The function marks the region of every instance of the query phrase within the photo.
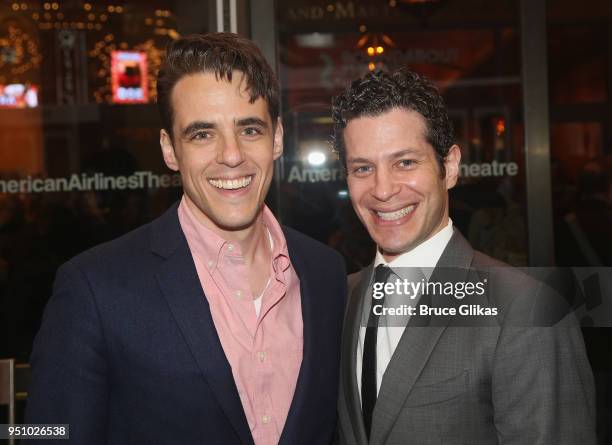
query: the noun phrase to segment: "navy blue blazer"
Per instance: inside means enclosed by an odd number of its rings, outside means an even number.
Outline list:
[[[87,251],[64,264],[57,273],[53,295],[46,308],[41,328],[35,340],[31,358],[32,379],[26,411],[26,423],[69,423],[71,443],[88,445],[103,444],[189,444],[208,445],[254,444],[230,368],[214,326],[208,303],[205,297],[174,205],[160,218],[120,238]],[[291,229],[283,227],[290,258],[300,280],[304,332],[303,359],[292,403],[279,444],[329,444],[335,432],[341,329],[346,291],[344,260],[337,252]]]

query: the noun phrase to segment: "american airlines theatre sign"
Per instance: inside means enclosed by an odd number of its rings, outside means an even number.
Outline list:
[[[518,164],[514,162],[499,162],[494,160],[486,163],[462,163],[460,166],[460,176],[464,178],[497,177],[502,177],[507,176],[512,177],[517,175],[519,171]],[[343,180],[346,176],[344,170],[340,168],[317,168],[309,167],[305,168],[295,164],[290,170],[286,180],[290,183],[327,182]]]
[[[88,173],[74,174],[67,177],[53,178],[43,178],[30,176],[20,179],[10,179],[0,180],[0,193],[7,193],[12,194],[29,193],[88,191],[129,190],[181,187],[181,179],[179,174],[156,174],[150,171],[138,171],[128,176],[109,176],[100,172],[87,174]],[[345,171],[340,168],[329,168],[303,167],[294,165],[285,179],[289,183],[308,183],[341,181],[345,179]],[[490,177],[517,176],[519,169],[515,162],[503,162],[493,161],[489,163],[482,163],[460,164],[460,177]]]

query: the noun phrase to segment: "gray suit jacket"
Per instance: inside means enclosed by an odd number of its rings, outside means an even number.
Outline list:
[[[357,346],[364,301],[369,298],[372,267],[366,268],[349,278],[349,297],[343,333],[339,403],[339,434],[341,443],[353,445],[461,444],[546,445],[587,445],[595,443],[595,418],[593,377],[587,360],[580,330],[573,315],[562,308],[558,300],[549,298],[544,286],[522,273],[473,250],[456,229],[439,262],[434,274],[443,267],[462,268],[467,278],[469,268],[492,268],[489,277],[490,288],[485,304],[500,308],[498,317],[475,317],[468,328],[454,316],[428,320],[426,328],[417,317],[412,317],[385,372],[374,411],[370,442],[366,438],[356,377]]]

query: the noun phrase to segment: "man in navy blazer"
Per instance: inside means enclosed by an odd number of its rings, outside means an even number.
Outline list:
[[[282,126],[278,116],[278,86],[272,71],[253,42],[234,35],[221,33],[182,38],[171,44],[158,80],[158,102],[164,126],[159,136],[166,165],[181,173],[184,199],[154,221],[122,237],[81,254],[60,267],[52,294],[31,356],[32,378],[26,414],[27,423],[70,424],[70,443],[85,444],[288,444],[328,444],[333,438],[336,422],[340,336],[346,287],[343,259],[333,250],[289,228],[279,226],[263,203],[271,181],[274,160],[282,154]],[[274,329],[263,332],[262,342],[282,341],[288,332],[297,338],[290,350],[300,351],[294,375],[278,367],[287,357],[272,358],[267,366],[269,381],[257,380],[260,375],[240,366],[250,358],[231,337],[242,335],[223,283],[243,283],[255,306],[239,306],[260,323],[273,316]],[[185,229],[184,212],[189,213],[204,235],[204,246],[214,238],[231,255],[218,257],[232,260],[207,277],[206,264]],[[292,395],[280,420],[256,411],[266,397],[275,413],[280,402],[269,396],[280,386],[281,393]],[[278,310],[296,310],[302,324],[284,325]],[[279,236],[289,258],[273,253],[280,248],[273,235]],[[295,287],[283,291],[283,282],[294,277]],[[253,350],[253,356],[264,362],[265,352]],[[232,310],[224,313],[216,306],[223,303]],[[274,304],[266,300],[281,289]],[[287,305],[290,291],[295,297],[292,307]],[[249,377],[244,381],[238,369]],[[275,261],[284,260],[280,269]]]

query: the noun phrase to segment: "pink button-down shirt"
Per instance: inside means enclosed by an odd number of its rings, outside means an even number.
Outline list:
[[[294,393],[303,353],[303,324],[301,308],[299,279],[290,261],[285,239],[279,224],[266,206],[263,211],[263,221],[271,236],[273,247],[269,275],[270,281],[262,296],[262,303],[259,318],[256,313],[245,264],[238,244],[224,240],[197,220],[183,199],[178,209],[179,220],[193,257],[201,284],[210,307],[214,324],[224,351],[232,369],[233,376],[254,441],[256,445],[268,445],[277,444],[285,423]]]

